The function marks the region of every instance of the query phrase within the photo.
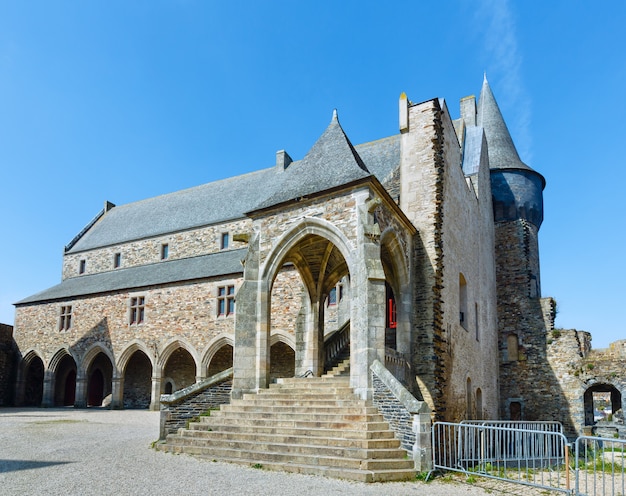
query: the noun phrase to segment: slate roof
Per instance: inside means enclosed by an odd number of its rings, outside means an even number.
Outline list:
[[[303,196],[326,190],[374,174],[382,183],[400,164],[400,136],[398,135],[353,147],[337,121],[334,117],[330,125],[303,159],[292,162],[285,171],[280,172],[274,167],[234,177],[112,208],[69,247],[68,254],[228,221],[242,218],[249,212]]]
[[[325,131],[301,161],[292,164],[281,174],[277,176],[277,180],[271,193],[257,205],[256,209],[266,208],[319,192],[324,191],[362,179],[372,176],[362,159],[356,151],[345,134],[339,123],[335,111],[332,121]]]
[[[17,302],[16,305],[70,298],[124,290],[130,290],[171,283],[203,279],[230,274],[234,275],[243,273],[243,267],[241,262],[245,257],[247,249],[236,249],[223,251],[207,255],[176,260],[165,261],[136,267],[123,268],[101,273],[84,275],[66,279],[57,285]]]
[[[482,127],[476,126],[468,126],[465,130],[465,135],[462,167],[463,173],[467,176],[475,174],[479,172],[480,160],[483,148],[483,135],[484,131]]]

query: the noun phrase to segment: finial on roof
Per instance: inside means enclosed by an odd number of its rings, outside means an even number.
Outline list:
[[[333,112],[332,121],[338,121],[338,118],[337,109],[334,109]]]
[[[489,82],[487,80],[486,71],[484,71],[484,78],[483,83]]]

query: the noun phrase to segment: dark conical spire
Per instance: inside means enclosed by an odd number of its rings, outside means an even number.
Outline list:
[[[521,169],[532,170],[529,166],[522,162],[517,151],[503,117],[497,103],[491,90],[485,74],[478,104],[478,109],[477,124],[484,128],[488,146],[488,153],[491,169]]]

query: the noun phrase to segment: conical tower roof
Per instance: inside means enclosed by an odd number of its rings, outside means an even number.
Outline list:
[[[484,128],[488,146],[488,154],[491,169],[520,169],[536,172],[521,160],[512,139],[509,131],[485,75],[479,99],[477,120],[478,125]]]

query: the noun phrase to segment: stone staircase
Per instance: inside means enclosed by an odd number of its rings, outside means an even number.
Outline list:
[[[157,449],[174,453],[185,453],[205,458],[242,464],[259,468],[324,476],[368,482],[407,480],[415,477],[414,463],[372,403],[357,398],[349,385],[349,377],[344,375],[349,368],[349,361],[340,364],[323,377],[278,379],[278,383],[256,394],[245,394],[243,399],[236,400],[196,422],[190,424],[188,429],[180,429],[178,433],[167,436],[165,443],[157,445]]]

